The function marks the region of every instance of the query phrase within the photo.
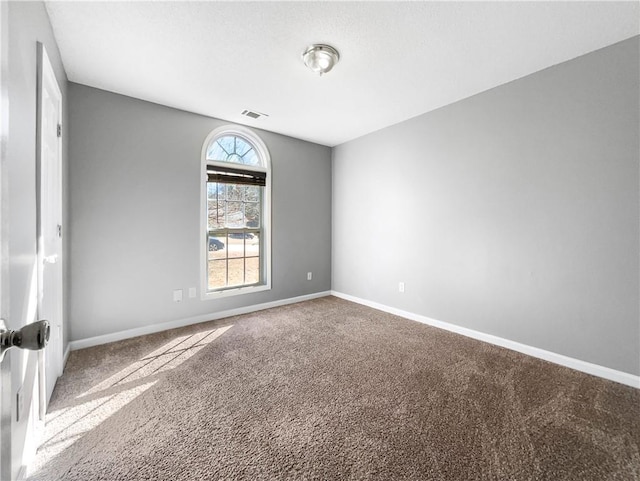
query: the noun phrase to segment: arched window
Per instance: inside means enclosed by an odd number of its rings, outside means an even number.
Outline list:
[[[202,195],[204,217],[203,222],[203,292],[205,297],[211,298],[270,288],[270,188],[271,182],[269,153],[261,139],[248,129],[235,126],[219,128],[210,133],[203,146],[202,161],[203,182]]]

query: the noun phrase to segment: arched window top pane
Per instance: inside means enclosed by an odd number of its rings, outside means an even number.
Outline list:
[[[206,160],[218,161],[234,163],[251,166],[263,166],[263,163],[252,144],[241,137],[234,135],[224,135],[213,140],[207,148]]]

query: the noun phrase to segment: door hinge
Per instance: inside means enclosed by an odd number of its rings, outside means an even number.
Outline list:
[[[62,133],[62,129],[61,124],[57,124],[57,137],[61,137]]]
[[[59,238],[63,237],[62,236],[62,227],[59,223],[57,226],[57,233]]]

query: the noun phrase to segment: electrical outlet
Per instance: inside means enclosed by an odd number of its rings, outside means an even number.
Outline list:
[[[312,280],[312,272],[308,272],[307,275],[307,280]]]
[[[21,386],[20,388],[17,392],[16,397],[17,395],[16,404],[16,422],[20,421],[22,419],[24,410],[24,400],[23,389]]]
[[[196,292],[196,288],[195,287],[191,287],[190,289],[189,287],[189,294],[188,292],[189,298],[195,298],[197,294]]]
[[[183,297],[183,293],[182,289],[178,289],[173,291],[173,301],[176,302],[181,302]]]
[[[398,286],[398,290],[400,293],[404,293],[405,291],[405,283],[403,282],[399,282]]]

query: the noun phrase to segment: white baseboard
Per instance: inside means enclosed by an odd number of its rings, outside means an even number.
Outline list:
[[[441,321],[436,320],[420,315],[356,297],[336,291],[331,291],[331,295],[389,313],[425,324],[459,334],[525,354],[599,377],[640,389],[640,376],[634,375],[545,350],[474,330]]]
[[[280,306],[301,302],[331,295],[331,291],[325,291],[316,293],[249,306],[213,313],[162,323],[150,325],[89,338],[71,341],[66,350],[76,350],[154,333],[195,324],[224,318],[249,313]],[[68,353],[65,353],[65,362],[68,355]]]

